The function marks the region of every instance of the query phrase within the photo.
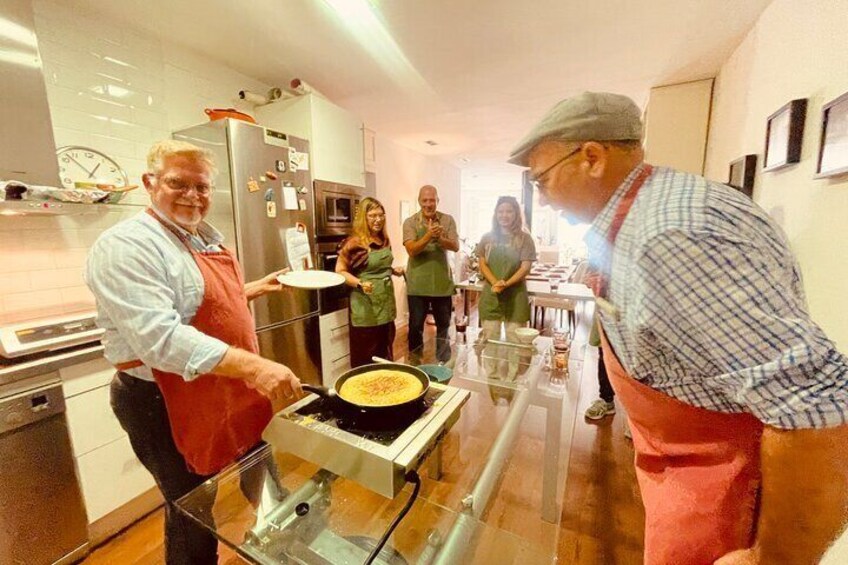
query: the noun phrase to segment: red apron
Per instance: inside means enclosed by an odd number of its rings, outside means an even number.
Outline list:
[[[185,381],[182,376],[152,368],[152,372],[163,395],[175,444],[192,472],[201,475],[210,475],[230,464],[260,441],[261,434],[273,415],[270,401],[241,380],[213,374],[201,375],[191,381]],[[197,330],[231,345],[258,354],[255,326],[244,292],[244,281],[237,261],[229,250],[199,253],[192,248],[186,236],[148,209],[148,213],[178,237],[191,254],[202,275],[204,283],[204,297],[190,325]],[[143,365],[140,360],[118,364],[117,369],[124,370]]]
[[[763,424],[750,414],[717,412],[685,404],[632,378],[623,368],[602,330],[601,335],[605,363],[611,384],[628,414],[634,443],[636,473],[646,513],[644,561],[647,565],[688,564],[709,564],[730,551],[750,547],[754,540],[760,479],[760,446]],[[639,190],[653,169],[648,164],[628,191],[616,210],[608,238],[611,253],[615,240]],[[599,296],[606,297],[607,284],[602,276],[595,290]]]

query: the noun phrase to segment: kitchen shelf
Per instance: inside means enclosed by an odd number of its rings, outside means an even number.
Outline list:
[[[0,201],[0,216],[5,217],[41,215],[80,215],[113,212],[118,211],[128,211],[140,209],[144,205],[138,204],[106,204],[100,203],[88,204],[51,201],[23,201]]]

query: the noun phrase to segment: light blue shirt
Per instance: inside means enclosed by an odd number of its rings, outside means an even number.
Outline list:
[[[145,380],[153,380],[151,368],[182,375],[187,381],[211,371],[220,361],[228,348],[227,343],[202,333],[189,325],[204,297],[204,280],[191,254],[174,234],[146,212],[111,227],[97,239],[88,254],[85,279],[96,299],[98,326],[105,330],[102,340],[106,358],[112,365],[138,359],[145,365],[125,372]],[[189,234],[158,213],[159,217],[190,237],[191,246],[197,251],[220,251],[223,235],[204,221],[199,227],[197,236]]]
[[[848,422],[848,362],[809,315],[803,291],[800,270],[781,228],[748,197],[721,184],[694,175],[657,166],[640,191],[619,232],[612,255],[608,298],[619,315],[600,310],[601,323],[620,362],[634,378],[687,404],[723,412],[748,412],[770,426],[787,429],[831,427]],[[609,264],[610,252],[606,239],[618,203],[641,170],[638,166],[620,186],[586,235],[591,259],[594,266]]]

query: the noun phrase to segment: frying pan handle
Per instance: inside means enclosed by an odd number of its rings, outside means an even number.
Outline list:
[[[301,388],[305,391],[313,393],[319,396],[327,398],[331,398],[335,397],[334,391],[332,391],[326,387],[309,384],[302,383]]]

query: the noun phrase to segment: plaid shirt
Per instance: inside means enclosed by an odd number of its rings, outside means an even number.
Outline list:
[[[687,404],[722,412],[749,412],[768,425],[785,429],[830,427],[848,422],[848,361],[810,317],[804,297],[799,267],[780,228],[754,201],[724,185],[672,169],[656,167],[640,191],[618,235],[611,258],[606,237],[617,205],[642,166],[630,173],[592,225],[586,237],[593,266],[611,265],[608,299],[616,312],[599,311],[603,327],[622,365],[636,379]]]

